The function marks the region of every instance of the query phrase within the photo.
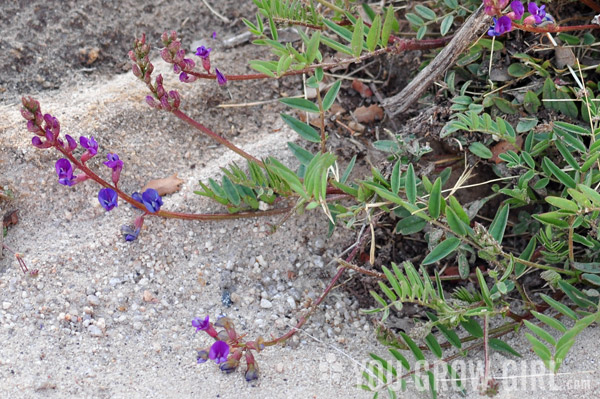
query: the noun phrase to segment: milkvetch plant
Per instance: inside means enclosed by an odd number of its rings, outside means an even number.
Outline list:
[[[560,26],[547,10],[550,6],[504,0],[467,1],[463,7],[454,0],[416,5],[402,15],[416,32],[416,39],[404,37],[393,5],[376,10],[366,5],[359,10],[346,1],[291,2],[276,0],[253,0],[258,9],[255,20],[243,19],[258,45],[270,49],[270,59],[249,61],[249,66],[257,73],[234,75],[221,73],[227,69],[210,63],[214,49],[202,45],[189,55],[176,32],[164,32],[160,55],[185,84],[208,78],[220,85],[255,79],[277,79],[303,74],[307,88],[315,89],[315,98],[284,98],[279,101],[292,110],[280,113],[283,122],[299,135],[300,143],[287,143],[299,166],[291,167],[273,157],[257,158],[185,113],[185,96],[168,88],[150,60],[151,48],[144,35],[135,40],[130,56],[133,74],[148,88],[146,103],[155,110],[168,112],[245,159],[246,167],[233,163],[222,169],[222,177],[200,182],[196,194],[210,198],[228,209],[222,214],[190,214],[165,211],[168,202],[154,189],[128,194],[119,189],[119,180],[130,172],[116,153],[107,153],[104,170],[96,174],[85,163],[102,151],[102,144],[93,137],[80,137],[81,156],[73,136],[60,137],[60,122],[50,114],[43,114],[38,101],[25,96],[22,111],[35,148],[54,148],[63,156],[54,163],[59,183],[68,187],[90,180],[100,185],[98,201],[106,211],[115,211],[122,200],[143,212],[121,230],[125,241],[137,240],[146,216],[203,220],[215,220],[283,214],[320,208],[330,226],[361,227],[357,242],[345,259],[337,259],[338,271],[311,308],[299,316],[298,325],[278,338],[249,340],[236,332],[233,321],[225,316],[212,323],[208,316],[191,320],[192,327],[207,334],[215,342],[197,350],[196,362],[214,361],[224,373],[233,373],[245,362],[245,380],[258,379],[257,352],[286,341],[297,332],[348,270],[376,278],[379,290],[370,291],[375,305],[365,312],[376,317],[376,336],[399,367],[374,352],[365,367],[363,389],[378,395],[383,390],[392,398],[399,394],[390,385],[412,379],[420,386],[426,385],[414,372],[424,371],[433,398],[436,394],[434,373],[418,362],[428,354],[446,365],[450,377],[458,376],[448,361],[459,352],[483,346],[487,369],[481,389],[489,393],[498,386],[488,374],[490,349],[512,356],[521,355],[501,338],[521,325],[532,348],[552,372],[557,370],[582,328],[600,320],[597,287],[600,283],[600,246],[597,220],[600,213],[600,164],[598,86],[590,80],[582,88],[557,80],[561,70],[550,68],[550,62],[524,52],[507,55],[516,61],[506,71],[515,86],[530,78],[540,87],[512,100],[497,92],[480,59],[494,63],[493,56],[517,28],[527,34],[561,32],[591,29],[589,25]],[[414,49],[425,50],[445,46],[451,39],[452,28],[478,6],[493,18],[487,34],[495,39],[479,39],[447,74],[442,90],[450,96],[449,117],[436,139],[457,143],[462,172],[453,182],[451,168],[426,167],[422,157],[433,149],[422,138],[392,131],[387,139],[374,142],[373,147],[388,154],[386,167],[374,167],[363,177],[355,177],[356,154],[349,160],[339,159],[331,144],[332,129],[326,122],[337,99],[347,89],[341,79],[331,81],[326,72],[341,65],[353,65]],[[425,244],[413,261],[384,259],[380,271],[359,265],[360,253],[370,240],[367,258],[372,265],[376,259],[375,230],[393,222],[396,235],[416,237]],[[460,196],[477,164],[485,164],[499,176],[483,184],[493,184],[491,193],[469,204],[461,203]],[[385,323],[408,302],[423,307],[423,321],[410,332],[398,332]],[[554,289],[534,297],[523,277],[532,273]],[[546,108],[566,118],[545,126],[535,115],[544,100]],[[280,41],[278,30],[283,26],[296,26],[297,44]],[[484,206],[493,200],[497,206],[484,215]],[[510,233],[523,235],[520,242],[508,241]],[[562,316],[574,321],[571,328],[559,320]],[[549,337],[552,329],[563,335],[558,340]],[[439,37],[423,38],[439,28]],[[334,53],[333,61],[326,61],[326,53]],[[505,116],[520,114],[510,121]],[[499,326],[490,328],[491,319]]]

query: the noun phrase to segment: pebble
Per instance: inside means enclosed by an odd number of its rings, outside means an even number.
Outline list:
[[[277,363],[275,367],[276,371],[279,373],[283,373],[284,369],[284,364],[282,363]]]
[[[296,303],[293,297],[292,296],[288,296],[287,298],[287,302],[289,306],[291,309],[295,309],[296,307]]]
[[[95,295],[88,295],[87,298],[89,304],[93,306],[99,306],[100,304],[100,299]]]
[[[139,331],[140,330],[142,329],[143,325],[142,323],[138,321],[133,324],[134,329]]]
[[[2,307],[4,310],[8,310],[12,305],[12,303],[10,302],[6,302],[6,301],[2,303]]]
[[[260,307],[266,309],[272,308],[272,302],[265,298],[262,298],[260,302]]]
[[[98,326],[94,325],[89,325],[88,328],[88,332],[89,332],[91,336],[98,337],[104,336],[102,331]]]

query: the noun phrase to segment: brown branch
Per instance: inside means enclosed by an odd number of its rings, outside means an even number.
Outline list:
[[[489,16],[485,15],[483,4],[465,21],[462,27],[458,30],[448,45],[436,56],[434,60],[415,77],[400,93],[388,98],[383,103],[383,105],[393,116],[404,112],[418,100],[426,89],[445,72],[468,47],[481,30],[489,24]]]

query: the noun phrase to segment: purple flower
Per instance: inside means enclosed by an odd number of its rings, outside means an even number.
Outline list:
[[[39,136],[34,136],[32,139],[32,145],[38,148],[43,149],[51,147],[53,145],[49,142],[48,141],[44,142],[43,143]]]
[[[204,331],[208,329],[210,324],[209,321],[209,317],[208,314],[204,320],[200,318],[194,318],[192,321],[192,326],[196,328],[197,331]]]
[[[61,158],[56,162],[55,167],[57,174],[59,178],[59,183],[67,186],[71,186],[75,183],[75,179],[73,176],[73,169],[70,161],[64,158]]]
[[[524,6],[522,2],[517,0],[514,0],[510,5],[513,12],[508,15],[509,17],[513,17],[511,19],[515,20],[519,20],[523,17],[524,11]]]
[[[198,47],[196,52],[195,54],[203,59],[208,58],[212,49],[210,48],[206,48],[205,46],[202,46]]]
[[[134,200],[138,202],[143,203],[142,197],[140,193],[139,195],[139,192],[134,192],[131,196]]]
[[[98,199],[102,207],[107,211],[109,211],[118,206],[118,196],[115,190],[111,188],[104,188],[99,191],[98,195]]]
[[[488,31],[488,36],[498,36],[510,31],[512,27],[512,23],[511,19],[507,16],[503,16],[498,19],[493,18],[494,24]]]
[[[203,68],[209,73],[210,73],[211,66],[210,57],[211,48],[206,48],[205,46],[201,46],[197,48],[197,52],[195,54],[200,57],[201,57],[202,61]]]
[[[118,182],[122,168],[123,168],[123,161],[119,159],[119,158],[117,154],[108,153],[107,156],[108,161],[105,161],[103,164],[112,169],[112,179],[115,186]]]
[[[218,83],[221,86],[225,85],[227,82],[227,80],[223,74],[216,68],[215,67],[215,72]]]
[[[77,144],[75,140],[71,136],[67,134],[65,137],[67,141],[68,147],[68,151],[71,152],[77,147]]]
[[[151,213],[155,213],[159,211],[163,203],[162,199],[158,193],[155,189],[149,188],[142,195],[142,201],[147,210]]]
[[[535,19],[535,23],[537,24],[541,23],[546,15],[545,6],[545,5],[538,7],[536,3],[530,2],[528,5],[528,10],[534,18]]]
[[[216,364],[218,364],[226,362],[230,350],[229,346],[226,342],[222,341],[216,341],[211,347],[209,353],[209,358],[215,361]]]
[[[216,39],[217,37],[216,31],[213,31],[212,36],[211,34],[212,39]]]
[[[96,155],[97,153],[98,148],[98,144],[95,139],[91,135],[89,139],[87,137],[81,136],[80,139],[80,143],[82,147],[89,151],[92,155]]]

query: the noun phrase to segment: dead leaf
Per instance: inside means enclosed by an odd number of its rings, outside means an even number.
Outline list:
[[[563,47],[555,47],[555,63],[557,68],[561,69],[567,66],[573,66],[576,62],[576,58],[571,48]]]
[[[330,113],[334,115],[340,115],[346,112],[346,110],[340,105],[336,103],[334,103],[329,110]]]
[[[151,180],[142,188],[142,192],[149,188],[157,190],[158,194],[161,196],[168,194],[174,193],[180,190],[180,187],[184,180],[179,179],[176,173],[166,178],[157,179]]]
[[[3,227],[7,227],[12,225],[16,225],[18,222],[18,213],[17,215],[18,210],[14,210],[6,213],[3,218]]]
[[[352,88],[359,93],[362,97],[367,98],[373,96],[373,93],[369,87],[359,80],[355,78],[352,83]]]
[[[383,119],[384,112],[382,108],[375,104],[368,107],[362,106],[354,110],[354,115],[356,119],[359,123],[370,123],[374,121]]]
[[[523,143],[523,139],[522,136],[517,136],[516,140],[514,145],[507,141],[502,141],[493,146],[491,149],[493,156],[489,159],[497,164],[504,162],[503,160],[499,158],[499,155],[505,153],[510,150],[517,152],[519,152],[521,147]]]
[[[322,122],[320,118],[318,117],[314,117],[316,118],[311,118],[309,124],[319,129],[321,129],[322,125]]]

